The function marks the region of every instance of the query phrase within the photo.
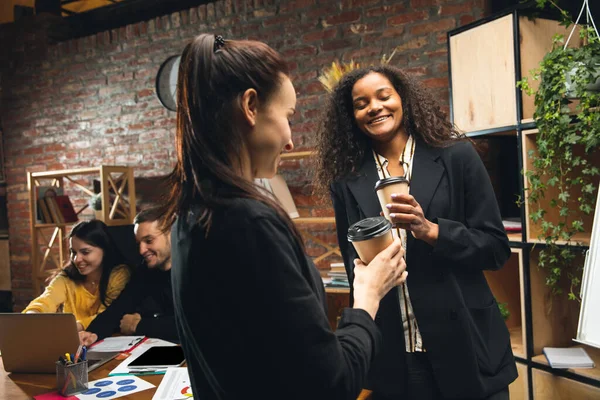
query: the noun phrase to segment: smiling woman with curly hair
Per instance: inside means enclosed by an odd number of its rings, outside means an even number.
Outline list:
[[[381,65],[351,71],[341,78],[328,100],[317,135],[317,191],[322,195],[329,191],[333,202],[340,248],[350,283],[354,284],[354,267],[362,265],[353,246],[347,240],[348,227],[364,218],[378,216],[382,211],[373,187],[378,180],[395,176],[405,176],[409,182],[409,194],[393,194],[386,205],[395,234],[403,243],[409,276],[406,282],[390,292],[382,299],[376,320],[384,339],[384,348],[371,365],[369,385],[375,399],[508,399],[508,386],[517,376],[508,331],[482,271],[500,269],[509,257],[510,251],[494,193],[487,173],[471,142],[450,123],[435,98],[413,78],[393,66]]]
[[[438,103],[413,77],[394,67],[385,65],[354,70],[343,76],[328,99],[317,137],[317,153],[327,157],[317,157],[317,191],[322,194],[328,194],[330,183],[355,172],[362,166],[365,155],[371,151],[370,139],[358,128],[354,115],[354,106],[351,93],[355,83],[367,74],[371,72],[383,75],[391,82],[402,100],[403,124],[407,134],[412,135],[433,147],[444,147],[463,137],[448,120]]]

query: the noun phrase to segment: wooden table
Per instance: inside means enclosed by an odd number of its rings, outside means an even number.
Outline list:
[[[29,400],[38,395],[51,392],[56,391],[56,378],[55,374],[27,374],[7,373],[4,369],[1,355],[0,358],[0,399],[21,400]],[[126,396],[120,397],[120,399],[129,400],[150,400],[155,393],[164,375],[149,375],[139,377],[155,385],[156,387]],[[121,361],[112,360],[89,373],[89,382],[107,377],[109,372],[118,366]],[[370,398],[371,391],[363,390],[356,400],[366,400]]]
[[[30,400],[35,396],[50,392],[56,391],[56,374],[29,374],[7,373],[4,369],[2,358],[0,356],[0,399],[21,400]],[[156,391],[164,375],[148,375],[139,377],[157,386],[154,388],[150,389],[122,397],[119,399],[138,400],[148,400],[152,398]],[[121,361],[112,360],[89,373],[89,382],[107,377],[109,372],[118,366]]]

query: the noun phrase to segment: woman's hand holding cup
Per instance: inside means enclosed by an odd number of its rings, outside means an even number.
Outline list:
[[[389,214],[389,218],[395,227],[411,231],[413,236],[417,239],[422,240],[433,246],[436,244],[439,232],[438,225],[430,221],[426,218],[420,205],[412,195],[395,193],[391,195],[392,203],[385,206]]]
[[[354,288],[354,308],[358,308],[363,309],[369,313],[374,320],[381,300],[392,288],[405,282],[407,277],[406,266],[404,258],[404,250],[402,247],[400,239],[396,238],[390,245],[374,257],[372,261],[367,265],[359,259],[355,259],[353,290]]]

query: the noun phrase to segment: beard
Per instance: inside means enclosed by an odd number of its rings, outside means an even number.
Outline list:
[[[163,271],[165,271],[167,267],[170,263],[171,257],[169,256],[167,257],[166,257],[162,260],[158,260],[156,264],[152,267],[150,268],[154,269],[157,269]]]

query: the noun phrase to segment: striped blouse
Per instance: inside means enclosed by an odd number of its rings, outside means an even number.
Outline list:
[[[398,286],[399,303],[404,330],[405,348],[406,352],[425,352],[422,339],[413,310],[408,288],[408,282]],[[401,165],[409,182],[409,192],[412,169],[412,161],[415,149],[415,142],[411,136],[409,136],[401,157],[398,161]],[[388,169],[389,161],[384,157],[373,151],[378,173],[380,179],[386,178],[390,176]],[[398,228],[393,229],[394,237],[400,237],[402,242],[403,247],[406,251],[407,237],[406,230]]]

